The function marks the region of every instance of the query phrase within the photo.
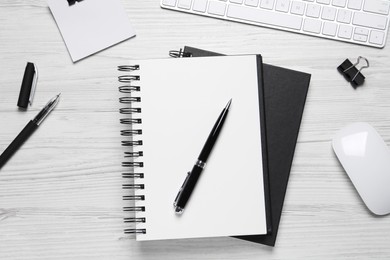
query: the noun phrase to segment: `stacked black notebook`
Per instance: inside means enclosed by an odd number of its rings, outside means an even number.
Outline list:
[[[127,222],[136,222],[136,227],[125,231],[129,233],[137,233],[137,240],[145,240],[221,236],[232,236],[242,239],[273,246],[275,242],[285,194],[310,78],[308,74],[269,65],[262,63],[261,55],[235,56],[228,58],[212,59],[198,57],[205,56],[222,56],[219,54],[185,46],[184,51],[172,52],[179,57],[193,57],[190,62],[169,61],[165,60],[135,61],[130,66],[120,66],[119,70],[129,72],[119,79],[124,84],[120,88],[121,92],[129,94],[120,101],[129,105],[120,111],[130,116],[121,122],[130,126],[121,133],[129,139],[122,143],[129,148],[126,152],[128,160],[124,165],[130,168],[123,177],[134,178],[134,183],[124,184],[124,188],[135,190],[132,195],[125,196],[125,200],[134,200],[136,204],[125,208],[126,211],[135,211],[135,217],[126,219]],[[231,111],[217,146],[198,184],[183,216],[175,216],[172,204],[175,196],[201,145],[210,126],[208,121],[216,120],[211,108],[217,112],[229,98],[233,98]]]

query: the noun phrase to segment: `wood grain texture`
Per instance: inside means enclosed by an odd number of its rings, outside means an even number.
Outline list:
[[[334,155],[330,141],[337,130],[349,123],[363,120],[372,124],[390,146],[390,63],[389,40],[385,49],[376,49],[290,33],[160,9],[158,0],[122,1],[138,36],[74,64],[73,65],[45,0],[1,0],[0,5],[0,150],[4,150],[22,128],[53,95],[62,92],[61,102],[52,114],[0,172],[0,259],[237,259],[390,259],[390,217],[376,217],[368,212]],[[139,243],[122,232],[124,228],[122,207],[127,204],[120,199],[123,194],[120,164],[123,150],[120,146],[119,99],[116,66],[133,59],[167,57],[167,50],[181,48],[184,44],[227,54],[262,53],[265,62],[311,73],[312,78],[295,155],[276,247],[272,248],[231,238],[218,238],[164,241]],[[39,80],[33,106],[26,112],[18,111],[16,105],[23,73],[27,61],[35,62],[39,69]],[[370,59],[371,67],[363,72],[367,80],[364,86],[355,90],[336,72],[336,67],[346,58],[355,59],[359,54]]]

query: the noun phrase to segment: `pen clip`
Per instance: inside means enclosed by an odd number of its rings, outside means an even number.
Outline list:
[[[29,102],[30,106],[32,105],[32,101],[34,96],[37,84],[38,78],[38,70],[36,65],[34,64],[33,64],[35,72],[34,75],[32,83],[31,90],[29,98]]]

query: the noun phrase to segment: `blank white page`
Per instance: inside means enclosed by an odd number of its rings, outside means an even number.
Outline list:
[[[136,160],[144,162],[144,167],[139,169],[146,177],[135,182],[145,184],[145,190],[137,190],[135,194],[145,195],[145,201],[136,202],[136,206],[146,206],[145,212],[137,212],[137,217],[146,217],[146,223],[137,224],[137,228],[146,228],[146,234],[137,234],[137,240],[150,240],[261,234],[266,234],[266,221],[263,176],[258,84],[258,71],[255,55],[240,56],[209,57],[195,58],[142,60],[131,61],[131,65],[140,64],[140,69],[130,74],[140,75],[140,81],[133,84],[141,86],[141,101],[142,135],[143,145],[137,148],[143,151],[144,156]],[[174,200],[187,174],[192,168],[216,120],[231,97],[232,103],[223,128],[192,195],[182,215],[176,215],[173,206]]]

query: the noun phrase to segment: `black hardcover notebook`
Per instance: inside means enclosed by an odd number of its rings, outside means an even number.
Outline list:
[[[291,167],[305,103],[311,77],[310,74],[270,65],[263,63],[263,69],[265,112],[268,154],[269,190],[270,196],[272,231],[265,235],[236,236],[238,238],[271,246],[275,245],[279,225]],[[185,45],[183,52],[173,52],[173,56],[188,57],[217,56],[222,54],[186,46]]]

